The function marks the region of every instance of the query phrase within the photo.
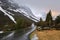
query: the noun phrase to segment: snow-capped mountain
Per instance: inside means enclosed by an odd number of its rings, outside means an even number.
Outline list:
[[[15,10],[16,9],[7,8],[11,11],[18,12],[30,19],[36,22],[36,21],[40,21],[36,18],[38,17],[35,17],[31,10],[27,7],[25,6],[20,6],[20,8]]]
[[[15,5],[13,2],[12,4],[10,0],[7,0],[3,1],[5,0],[0,0],[0,11],[1,11],[5,14],[3,15],[7,15],[15,24],[16,22],[16,18],[15,20],[14,16],[17,15],[21,16],[22,15],[28,19],[36,22],[40,20],[37,19],[37,17],[35,17],[31,10],[29,10],[31,9],[25,6],[21,6]]]
[[[12,3],[8,0],[0,0],[0,30],[6,30],[6,29],[10,30],[15,29],[15,24],[16,24],[18,19],[20,18],[21,20],[21,18],[27,22],[29,22],[29,25],[27,26],[29,26],[34,22],[40,21],[36,18],[38,17],[35,17],[30,8],[29,8],[25,6],[19,6],[16,4]]]

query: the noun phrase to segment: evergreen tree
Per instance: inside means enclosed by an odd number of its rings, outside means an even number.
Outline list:
[[[55,20],[56,24],[60,23],[60,15],[58,16],[57,16]]]
[[[39,22],[37,22],[37,26],[42,26],[43,25],[43,21],[41,17]]]
[[[47,15],[46,19],[47,23],[48,21],[52,21],[52,19],[51,10],[50,10]]]
[[[50,10],[47,15],[46,20],[46,21],[48,24],[48,26],[51,26],[52,22],[52,19],[51,10]]]

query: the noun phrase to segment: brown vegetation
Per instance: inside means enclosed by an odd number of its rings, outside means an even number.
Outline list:
[[[31,34],[37,34],[37,35],[39,39],[40,40],[60,40],[60,30],[50,30],[38,31],[37,30]]]

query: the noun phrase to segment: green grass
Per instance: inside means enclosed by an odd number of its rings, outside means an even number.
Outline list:
[[[30,40],[32,39],[35,33],[35,31],[31,33],[29,37],[30,37]]]

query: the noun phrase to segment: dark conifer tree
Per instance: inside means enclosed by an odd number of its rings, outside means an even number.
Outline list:
[[[56,24],[60,23],[60,15],[56,17],[55,22]]]
[[[48,26],[51,26],[52,22],[52,19],[51,10],[50,10],[47,15],[46,20],[46,21],[48,24]]]

